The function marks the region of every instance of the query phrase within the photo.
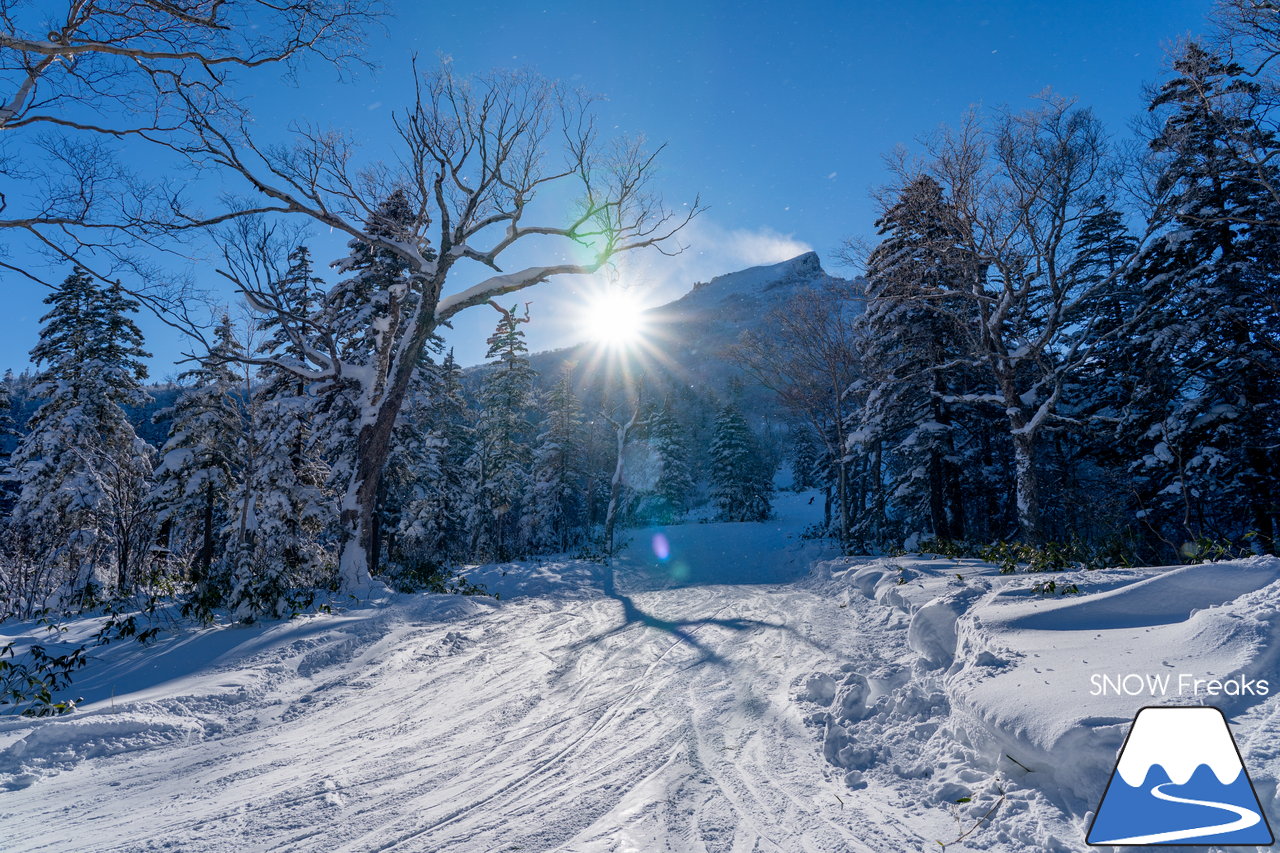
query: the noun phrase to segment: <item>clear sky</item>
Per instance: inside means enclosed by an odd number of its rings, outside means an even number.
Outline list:
[[[1109,0],[974,2],[916,0],[836,2],[504,2],[476,0],[448,5],[393,0],[397,16],[373,36],[367,53],[381,68],[339,85],[325,68],[303,76],[299,88],[265,86],[253,101],[258,112],[357,129],[375,148],[389,141],[390,113],[410,96],[409,59],[415,52],[427,66],[446,53],[461,73],[499,67],[528,67],[600,94],[605,126],[667,143],[661,179],[666,198],[677,205],[699,194],[710,209],[687,234],[690,250],[680,258],[647,264],[633,284],[648,304],[679,296],[695,280],[815,249],[835,273],[834,251],[850,235],[870,236],[875,212],[868,192],[885,178],[881,155],[959,117],[971,104],[1025,106],[1030,96],[1049,86],[1094,107],[1115,136],[1124,136],[1130,119],[1143,108],[1142,85],[1159,79],[1165,49],[1179,36],[1202,31],[1210,0]],[[6,278],[7,309],[0,321],[0,366],[22,367],[37,335],[41,293],[36,286]],[[535,349],[571,343],[582,337],[578,316],[566,306],[580,284],[566,281],[536,289],[529,340]],[[478,308],[461,318],[450,338],[464,364],[481,360],[493,312]],[[149,319],[143,323],[156,358],[156,378],[176,372],[171,362],[184,345],[173,331]],[[315,254],[326,262],[342,250],[319,237]],[[216,284],[206,266],[195,271]]]

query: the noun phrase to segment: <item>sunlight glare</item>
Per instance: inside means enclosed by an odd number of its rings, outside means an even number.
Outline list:
[[[644,329],[643,310],[636,299],[625,291],[611,290],[595,297],[586,305],[585,320],[586,329],[592,340],[612,346],[625,346],[640,340]]]

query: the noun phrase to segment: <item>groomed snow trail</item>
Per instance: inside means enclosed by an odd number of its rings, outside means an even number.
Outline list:
[[[851,660],[909,659],[901,625],[889,625],[868,599],[839,600],[796,585],[814,555],[770,525],[694,525],[669,528],[670,561],[651,559],[650,533],[639,533],[613,573],[585,564],[559,564],[560,587],[508,601],[403,596],[387,606],[244,632],[245,641],[197,672],[93,705],[65,719],[0,723],[0,833],[5,851],[278,851],[645,851],[824,853],[921,850],[936,846],[919,815],[888,787],[852,791],[822,754],[822,732],[807,724],[796,690],[815,671],[836,672]],[[812,510],[793,497],[778,525]]]

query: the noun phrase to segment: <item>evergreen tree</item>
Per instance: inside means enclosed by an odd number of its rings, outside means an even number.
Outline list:
[[[142,335],[129,316],[138,307],[118,283],[99,289],[85,270],[78,268],[44,301],[52,307],[44,317],[40,341],[31,352],[33,362],[41,368],[36,392],[46,399],[33,416],[11,462],[22,486],[12,517],[30,553],[62,569],[62,576],[48,592],[83,590],[96,578],[124,592],[135,575],[149,531],[143,505],[149,489],[152,449],[138,437],[122,406],[142,406],[148,398],[140,383],[147,377]]]
[[[465,559],[470,545],[464,524],[468,516],[466,466],[472,449],[471,432],[462,391],[461,370],[450,350],[438,366],[433,366],[428,387],[417,397],[399,444],[399,481],[405,494],[395,527],[395,546],[388,549],[404,571],[438,573],[442,567]]]
[[[283,616],[292,590],[329,584],[322,533],[334,523],[334,503],[326,485],[330,472],[321,458],[317,433],[317,401],[306,381],[281,367],[266,366],[258,374],[259,383],[250,400],[248,433],[240,438],[238,455],[244,474],[229,526],[234,542],[228,565],[233,577],[228,602],[239,619]],[[308,248],[300,246],[291,251],[289,269],[277,287],[304,317],[317,310],[322,293],[320,280],[314,274]],[[302,349],[311,339],[305,327],[284,328],[277,317],[269,317],[260,325],[268,334],[259,351],[301,365],[304,361]]]
[[[968,377],[954,365],[964,356],[964,330],[956,319],[966,314],[961,292],[972,278],[973,263],[963,250],[958,224],[938,183],[924,175],[909,183],[877,223],[883,239],[870,255],[867,266],[867,309],[862,319],[865,341],[860,407],[853,436],[862,453],[887,451],[888,490],[893,500],[892,514],[912,532],[928,531],[939,537],[956,540],[966,536],[966,512],[962,495],[961,448],[957,436],[961,417],[949,400],[970,390]]]
[[[810,430],[804,426],[797,426],[792,433],[792,453],[791,457],[793,484],[797,491],[812,489],[818,486],[822,477],[818,446]]]
[[[1161,383],[1140,389],[1130,409],[1128,429],[1144,443],[1145,456],[1135,465],[1147,519],[1166,542],[1209,537],[1241,541],[1251,533],[1263,550],[1274,552],[1280,529],[1280,510],[1273,485],[1280,473],[1280,358],[1268,342],[1277,334],[1276,295],[1280,288],[1280,211],[1266,186],[1276,186],[1277,139],[1247,111],[1257,89],[1241,70],[1191,42],[1174,64],[1175,77],[1160,87],[1150,108],[1166,115],[1151,148],[1168,161],[1160,188],[1171,199],[1176,214],[1172,229],[1152,243],[1142,265],[1146,321],[1139,335],[1149,354],[1144,374],[1161,376]],[[1241,150],[1266,152],[1266,180],[1259,180],[1258,165],[1238,158]]]
[[[241,394],[244,382],[233,368],[244,356],[229,317],[224,315],[215,331],[215,339],[208,356],[197,367],[182,374],[178,379],[192,384],[171,407],[156,414],[156,421],[169,421],[169,437],[161,452],[161,462],[155,473],[156,486],[151,496],[158,509],[157,518],[171,551],[190,558],[191,577],[203,596],[209,594],[209,587],[221,585],[211,576],[216,554],[222,553],[232,495],[238,476],[238,447],[244,428]]]
[[[659,470],[654,488],[655,505],[652,519],[659,523],[675,523],[687,512],[694,492],[695,484],[690,465],[690,453],[685,430],[665,405],[648,419],[649,443],[659,465]]]
[[[12,449],[9,445],[9,441],[19,435],[12,412],[13,402],[11,390],[13,383],[13,377],[12,370],[6,370],[4,377],[0,381],[0,471],[4,467]]]
[[[347,373],[316,388],[316,440],[330,473],[330,489],[340,497],[341,525],[352,526],[358,496],[346,493],[360,478],[353,475],[364,417],[361,400],[379,397],[385,386],[397,343],[401,340],[406,319],[414,315],[419,294],[409,286],[409,263],[391,251],[354,238],[348,243],[349,255],[331,265],[346,277],[324,294],[317,309],[317,324],[331,335]],[[408,198],[402,190],[393,191],[365,221],[366,232],[372,236],[401,240],[415,218]],[[370,531],[369,573],[378,573],[379,531]]]
[[[9,466],[9,460],[19,436],[15,421],[12,415],[14,401],[11,390],[14,383],[13,370],[6,370],[3,379],[0,379],[0,520],[4,519],[10,512],[13,500],[16,496],[12,477]]]
[[[487,357],[493,360],[480,389],[480,414],[475,429],[475,448],[468,464],[472,485],[472,514],[468,524],[472,532],[474,553],[497,560],[511,559],[521,548],[521,522],[529,481],[530,461],[528,412],[535,373],[529,363],[522,325],[529,318],[518,316],[514,305],[510,310],[499,309],[502,316],[488,342]]]
[[[743,416],[733,406],[724,406],[716,418],[711,448],[711,470],[712,495],[724,521],[758,521],[766,519],[770,515],[773,489],[772,472]]]
[[[570,373],[566,369],[551,388],[542,395],[540,407],[544,414],[542,428],[537,437],[533,456],[529,522],[529,536],[532,547],[555,552],[564,552],[583,537],[585,529],[584,482],[582,467],[584,456],[583,436],[579,402],[573,391]]]

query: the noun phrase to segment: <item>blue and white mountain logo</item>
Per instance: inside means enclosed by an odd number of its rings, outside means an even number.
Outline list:
[[[1270,846],[1274,839],[1223,713],[1215,707],[1146,707],[1138,712],[1087,835],[1088,845],[1166,846],[1171,845]]]

